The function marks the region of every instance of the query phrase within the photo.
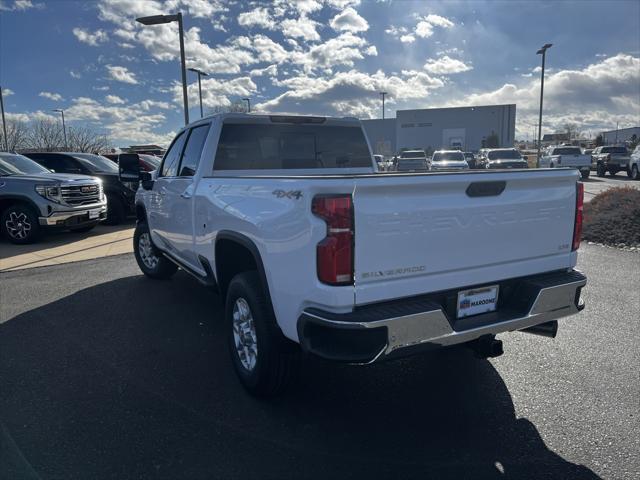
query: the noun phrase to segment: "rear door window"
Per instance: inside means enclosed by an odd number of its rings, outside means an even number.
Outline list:
[[[186,137],[186,133],[183,131],[176,137],[164,157],[161,172],[161,177],[171,177],[176,176]]]
[[[372,167],[372,162],[367,143],[360,127],[304,125],[286,125],[226,124],[222,127],[213,170],[313,169],[336,168],[361,168]]]
[[[185,177],[189,177],[194,175],[197,169],[202,153],[203,148],[209,129],[209,125],[197,126],[190,131],[186,146],[183,153],[178,176]]]

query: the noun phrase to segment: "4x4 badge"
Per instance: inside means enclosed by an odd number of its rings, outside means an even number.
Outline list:
[[[278,198],[287,198],[294,199],[294,198],[298,200],[303,196],[302,192],[298,190],[294,191],[286,191],[278,189],[279,190],[275,190],[271,193],[274,195]]]

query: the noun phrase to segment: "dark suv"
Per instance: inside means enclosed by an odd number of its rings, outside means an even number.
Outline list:
[[[129,159],[137,159],[141,172],[149,172],[158,169],[162,160],[162,159],[153,155],[146,154],[130,153],[123,153],[119,154],[105,154],[104,156],[109,159],[118,164],[120,160]]]
[[[41,152],[37,153],[25,153],[25,155],[34,160],[46,168],[58,173],[81,174],[90,175],[101,179],[107,200],[107,217],[104,223],[114,225],[120,223],[134,211],[135,193],[137,182],[122,182],[119,177],[118,166],[112,161],[102,156],[88,153],[50,152]]]

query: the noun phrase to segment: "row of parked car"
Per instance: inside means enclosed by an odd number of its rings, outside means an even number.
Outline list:
[[[0,231],[11,243],[22,244],[35,242],[45,230],[54,228],[85,232],[90,230],[101,222],[114,225],[120,223],[134,211],[135,194],[139,179],[128,179],[119,174],[118,162],[136,162],[141,171],[151,171],[158,168],[161,159],[150,155],[126,154],[104,156],[87,153],[65,152],[39,152],[23,154],[0,152]]]
[[[528,168],[528,159],[515,148],[498,148],[496,149],[481,149],[476,155],[472,152],[465,152],[458,150],[437,150],[429,157],[424,150],[419,149],[403,151],[389,161],[385,161],[380,154],[375,156],[381,171],[397,171],[404,172],[425,170],[430,171],[439,171],[446,170],[451,171],[469,169],[481,169]]]

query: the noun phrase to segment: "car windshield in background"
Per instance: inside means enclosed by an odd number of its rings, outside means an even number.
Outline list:
[[[118,168],[116,164],[112,161],[105,157],[98,155],[86,153],[74,153],[73,156],[78,159],[91,171],[95,173],[118,173]]]
[[[458,151],[453,151],[449,152],[438,152],[434,153],[432,161],[436,162],[441,161],[463,161],[465,160],[463,152]]]
[[[372,167],[370,152],[361,128],[355,127],[304,125],[297,126],[289,125],[225,124],[222,129],[214,163],[214,170],[250,170],[295,169],[360,168]]]
[[[405,151],[400,153],[400,158],[403,159],[413,159],[417,158],[426,159],[426,155],[424,151],[416,150],[418,151]]]
[[[556,155],[580,155],[581,153],[581,149],[577,147],[564,147],[562,148],[554,148],[553,150],[553,154]]]
[[[144,162],[150,166],[151,166],[156,169],[160,167],[161,159],[152,155],[141,154],[139,156]]]
[[[628,154],[626,147],[603,147],[602,152],[603,153]]]
[[[499,150],[495,151],[490,151],[487,156],[490,160],[507,159],[516,159],[520,160],[522,157],[518,151],[514,150]]]
[[[20,154],[12,154],[4,153],[0,155],[0,175],[36,175],[46,173],[51,173],[50,171],[36,162]]]

